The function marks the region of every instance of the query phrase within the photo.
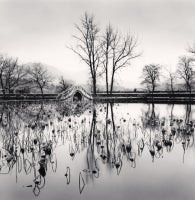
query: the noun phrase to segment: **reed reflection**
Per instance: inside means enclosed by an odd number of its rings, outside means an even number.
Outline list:
[[[25,185],[26,188],[31,188],[35,196],[40,195],[42,188],[47,187],[47,173],[61,173],[65,180],[64,183],[68,185],[74,184],[71,182],[73,176],[78,176],[78,184],[79,192],[82,193],[88,184],[98,178],[102,178],[102,168],[106,165],[108,169],[118,175],[120,175],[125,164],[132,168],[136,168],[138,164],[137,160],[142,158],[143,156],[150,155],[151,162],[155,162],[156,159],[162,159],[166,156],[170,155],[174,148],[180,146],[183,150],[183,162],[186,155],[186,151],[194,145],[194,122],[191,118],[191,106],[187,104],[184,118],[179,118],[173,115],[174,105],[172,108],[170,118],[166,116],[161,117],[155,108],[154,104],[148,106],[147,110],[142,112],[142,115],[138,118],[132,118],[128,110],[120,116],[120,105],[111,103],[100,104],[78,110],[77,106],[72,114],[68,108],[64,108],[56,104],[41,104],[19,105],[15,106],[11,105],[2,106],[0,110],[0,172],[2,175],[11,174],[15,174],[17,183],[19,175],[24,176],[34,175],[32,181]],[[85,166],[81,166],[77,175],[72,173],[71,164],[75,162],[75,158],[79,158],[84,154],[85,158]],[[64,159],[68,160],[68,156],[71,161],[64,166],[64,171],[58,172],[58,164]],[[59,147],[63,147],[65,156],[62,158],[57,155],[56,151]]]

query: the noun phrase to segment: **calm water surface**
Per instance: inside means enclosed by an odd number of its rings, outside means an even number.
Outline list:
[[[101,104],[85,109],[70,107],[65,108],[54,104],[41,105],[40,104],[8,106],[1,105],[0,109],[0,200],[18,200],[37,199],[44,200],[52,199],[59,200],[63,199],[74,200],[80,199],[87,200],[111,199],[154,200],[193,200],[195,196],[195,153],[194,134],[195,106],[179,105],[114,104]]]

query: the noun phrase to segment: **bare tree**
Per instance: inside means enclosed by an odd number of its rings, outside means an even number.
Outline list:
[[[108,92],[108,87],[109,83],[108,79],[109,75],[108,69],[110,65],[110,72],[111,70],[110,77],[110,94],[112,94],[114,85],[115,77],[116,72],[122,68],[124,68],[130,65],[131,60],[141,55],[137,53],[136,54],[135,50],[137,46],[137,39],[132,35],[129,33],[125,35],[127,36],[122,36],[118,31],[113,29],[111,25],[108,25],[106,29],[105,33],[102,38],[101,48],[103,52],[101,57],[103,60],[102,62],[105,70],[106,76],[106,84],[107,94]]]
[[[57,91],[60,92],[66,91],[68,88],[72,86],[72,84],[67,82],[64,78],[65,77],[61,76],[59,82],[59,84],[57,86]]]
[[[165,71],[169,74],[167,75],[166,76],[167,80],[168,78],[167,85],[167,91],[171,91],[171,92],[173,95],[174,97],[174,91],[175,89],[174,82],[177,77],[175,72],[173,72],[165,67],[164,66]]]
[[[52,80],[51,76],[49,75],[47,70],[45,68],[41,63],[33,63],[28,70],[28,73],[30,77],[29,77],[32,82],[33,84],[34,82],[35,87],[39,88],[41,92],[43,99],[44,97],[44,89],[49,86],[49,84]]]
[[[26,75],[26,71],[25,71],[24,67],[18,64],[18,59],[14,59],[10,57],[9,58],[7,57],[0,56],[0,83],[4,96],[7,90],[8,94],[12,93],[13,90],[17,87],[24,84],[26,83],[22,82],[23,78],[24,79]]]
[[[71,47],[71,50],[77,54],[89,67],[92,81],[93,91],[93,95],[96,96],[96,84],[98,76],[100,76],[105,72],[106,89],[108,95],[109,91],[111,95],[112,94],[116,72],[120,69],[129,66],[131,60],[141,55],[134,52],[137,46],[137,39],[133,35],[129,34],[122,36],[119,32],[114,30],[111,25],[107,26],[105,31],[100,38],[100,30],[97,24],[94,19],[94,16],[86,13],[81,19],[80,25],[76,25],[76,29],[80,32],[77,36],[73,35],[77,42],[76,48]],[[103,65],[103,70],[99,67]]]
[[[137,40],[133,35],[129,34],[128,34],[124,37],[120,36],[117,30],[113,35],[112,47],[112,67],[111,80],[110,93],[112,94],[114,82],[114,78],[117,71],[122,68],[126,67],[130,65],[130,61],[135,58],[139,56],[140,56],[140,54],[136,54],[135,51],[135,49],[137,45]]]
[[[177,71],[179,76],[185,81],[185,87],[187,91],[191,94],[193,79],[194,81],[194,70],[193,70],[195,58],[183,56],[179,58],[179,62]]]
[[[106,87],[106,91],[108,95],[109,92],[109,62],[111,58],[111,55],[110,54],[112,49],[111,47],[113,39],[113,29],[111,25],[109,24],[106,28],[106,30],[102,37],[101,48],[101,54],[103,69],[105,73]]]
[[[143,69],[142,75],[143,77],[143,81],[140,83],[146,85],[150,92],[151,91],[152,91],[152,95],[153,94],[158,83],[160,76],[160,74],[161,66],[157,64],[148,64],[150,65],[145,65]]]
[[[169,72],[169,74],[170,86],[172,94],[174,95],[174,81],[176,77],[176,76],[173,72]]]
[[[75,25],[79,33],[78,36],[74,35],[74,39],[75,37],[77,44],[75,48],[71,47],[74,53],[75,53],[89,66],[91,78],[92,78],[93,90],[93,95],[96,96],[96,85],[98,73],[97,71],[100,63],[100,53],[99,32],[99,28],[97,24],[94,19],[94,16],[87,13],[86,12],[82,18],[81,17],[81,21],[80,25]]]
[[[22,82],[22,81],[26,76],[26,72],[23,66],[19,65],[18,66],[18,61],[17,59],[15,60],[10,59],[8,62],[9,64],[9,66],[6,71],[6,86],[9,93],[10,94],[12,90],[19,86],[26,84],[26,82]]]
[[[174,82],[176,79],[177,78],[176,73],[174,73],[170,71],[168,71],[168,78],[167,91],[170,92],[171,91],[172,96],[171,96],[174,100],[175,98],[175,87]]]

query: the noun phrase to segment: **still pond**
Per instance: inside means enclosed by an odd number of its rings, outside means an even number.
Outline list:
[[[46,104],[32,104],[0,105],[0,200],[7,200],[54,200],[98,200],[102,199],[113,200],[117,199],[126,200],[193,200],[195,196],[195,144],[194,139],[195,117],[195,105],[137,104],[103,104],[79,106],[66,106],[55,103]]]

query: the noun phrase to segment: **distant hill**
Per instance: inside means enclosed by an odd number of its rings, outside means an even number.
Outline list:
[[[64,74],[61,70],[60,70],[54,67],[54,66],[43,64],[46,68],[53,78],[58,78],[65,75]]]
[[[127,91],[129,90],[133,91],[134,89],[135,88],[132,89],[120,86],[114,86],[114,91]],[[93,87],[89,84],[82,84],[81,87],[83,87],[87,92],[91,92],[92,88]],[[106,91],[106,87],[103,85],[97,84],[97,92],[100,91]]]

